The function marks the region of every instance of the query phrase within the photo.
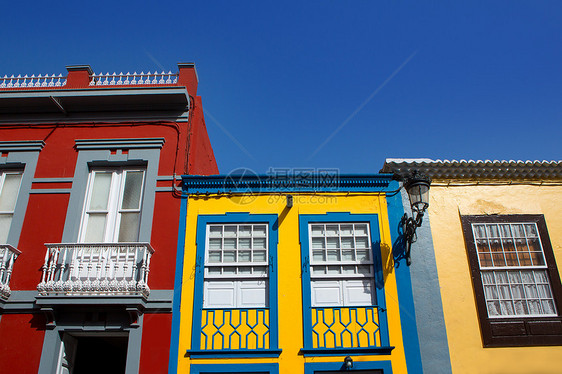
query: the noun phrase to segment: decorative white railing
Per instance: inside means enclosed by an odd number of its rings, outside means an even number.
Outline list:
[[[155,71],[154,73],[147,73],[141,72],[140,74],[136,72],[123,74],[122,72],[118,74],[114,72],[113,74],[107,73],[93,74],[89,86],[102,86],[125,85],[146,85],[169,84],[176,84],[178,79],[178,74],[174,74],[170,70],[167,74],[163,71],[159,73]]]
[[[13,75],[9,77],[6,75],[3,77],[0,76],[0,88],[21,88],[25,87],[30,88],[39,87],[37,88],[48,87],[60,87],[66,85],[66,77],[63,77],[61,73],[57,76],[54,74],[50,76],[47,74],[42,77],[40,73],[38,76],[33,75],[28,77],[27,73],[25,76],[18,75],[17,77]]]
[[[5,244],[0,244],[0,297],[7,299],[10,296],[11,292],[9,285],[10,280],[13,268],[13,264],[21,252],[13,247],[9,245]]]
[[[150,290],[147,283],[148,279],[150,260],[154,250],[148,243],[79,243],[77,244],[46,244],[47,250],[43,267],[42,279],[37,288],[40,295],[58,294],[67,295],[141,295],[148,296]]]

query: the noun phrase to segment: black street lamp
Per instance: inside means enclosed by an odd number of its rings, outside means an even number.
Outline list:
[[[404,187],[408,194],[412,211],[412,217],[410,217],[405,213],[402,219],[406,244],[406,250],[405,255],[408,267],[411,263],[410,251],[411,249],[411,244],[417,240],[416,229],[422,225],[423,216],[429,205],[429,191],[431,182],[431,178],[416,171],[415,171],[409,176],[405,178]]]

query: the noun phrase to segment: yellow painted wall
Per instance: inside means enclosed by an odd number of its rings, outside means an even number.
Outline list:
[[[190,197],[188,201],[186,239],[182,295],[178,366],[178,373],[189,373],[189,363],[250,363],[278,362],[281,374],[297,374],[304,373],[304,362],[343,362],[343,356],[304,358],[299,352],[303,345],[302,317],[301,250],[299,242],[299,214],[324,214],[328,212],[348,212],[354,214],[378,214],[379,218],[383,267],[385,271],[386,282],[385,287],[389,329],[390,345],[396,347],[389,356],[382,355],[354,356],[354,361],[392,360],[393,373],[407,373],[403,346],[396,283],[393,271],[393,262],[391,252],[391,242],[386,211],[386,201],[384,195],[346,195],[342,194],[330,195],[316,195],[294,194],[294,206],[290,209],[286,208],[286,196],[274,194],[254,197]],[[191,348],[191,327],[193,304],[193,291],[195,276],[196,231],[198,215],[212,215],[223,214],[227,212],[248,212],[252,214],[275,214],[279,216],[278,270],[279,346],[283,351],[279,358],[231,359],[192,359],[184,357],[186,350]],[[372,232],[378,228],[371,228]]]
[[[562,186],[539,186],[523,185],[501,186],[460,186],[448,187],[436,181],[431,186],[429,214],[434,245],[450,354],[453,373],[494,373],[527,374],[562,373],[562,347],[483,348],[462,228],[460,215],[507,214],[544,214],[554,253],[559,269],[562,264]]]

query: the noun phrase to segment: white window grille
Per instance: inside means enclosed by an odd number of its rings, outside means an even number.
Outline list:
[[[21,182],[22,175],[21,171],[0,171],[0,244],[6,244],[12,220],[17,199]]]
[[[252,308],[267,307],[268,281],[268,224],[208,224],[206,228],[206,240],[204,298],[203,307],[208,308]]]
[[[112,170],[94,170],[90,173],[79,241],[88,243],[103,242],[134,242],[138,240],[144,180],[144,170],[138,169],[116,169]]]
[[[503,317],[516,316],[521,317],[556,316],[557,313],[551,288],[541,240],[536,223],[498,223],[472,224],[487,308],[489,317]]]
[[[374,288],[374,279],[373,260],[369,227],[368,223],[310,223],[309,227],[312,307],[333,306],[364,306],[373,304]]]

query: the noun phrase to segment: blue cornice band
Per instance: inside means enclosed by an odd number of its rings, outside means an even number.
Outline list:
[[[393,189],[397,189],[398,185],[393,185],[392,174],[350,175],[321,175],[314,174],[301,177],[297,176],[239,175],[195,176],[182,176],[183,186],[183,193],[190,194],[233,193],[304,192],[385,192]]]

